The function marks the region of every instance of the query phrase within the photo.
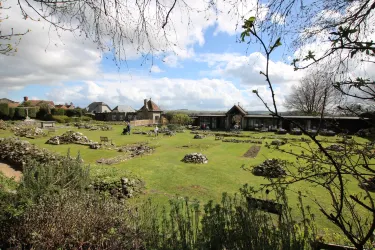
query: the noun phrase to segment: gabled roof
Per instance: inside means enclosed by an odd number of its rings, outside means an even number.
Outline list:
[[[154,112],[152,111],[157,111],[161,112],[162,111],[151,99],[146,102],[146,103],[148,111]],[[145,109],[145,105],[143,105],[141,109],[139,110],[141,110]]]
[[[242,115],[246,115],[247,113],[242,107],[238,105],[235,105],[226,113],[229,114],[237,111],[238,112],[242,114]]]
[[[8,105],[8,107],[18,107],[20,104],[21,103],[17,102],[11,100],[7,98],[0,98],[0,103],[7,103]]]
[[[54,107],[55,106],[53,101],[43,100],[29,100],[26,102],[30,103],[30,106],[33,107],[39,106],[44,103],[48,103],[47,104]]]
[[[129,113],[133,113],[137,112],[130,106],[126,105],[119,105],[115,107],[112,111],[122,112]]]
[[[92,103],[86,108],[89,113],[93,112],[96,108],[96,107],[100,105],[101,106],[107,106],[109,110],[111,110],[109,106],[106,103],[102,102],[94,102]]]
[[[67,109],[68,108],[64,105],[55,105],[55,108],[63,109]]]

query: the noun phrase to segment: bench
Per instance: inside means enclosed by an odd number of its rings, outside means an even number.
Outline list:
[[[250,197],[246,197],[247,203],[249,207],[249,208],[253,208],[274,214],[278,215],[279,217],[279,222],[281,221],[283,205],[273,201],[259,199]]]
[[[103,142],[106,143],[111,142],[112,144],[112,140],[109,140],[108,137],[106,137],[100,136],[100,142],[103,143]]]
[[[41,128],[44,128],[55,127],[55,123],[57,122],[54,121],[41,121]]]

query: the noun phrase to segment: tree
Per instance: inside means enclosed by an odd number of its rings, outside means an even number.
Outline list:
[[[192,120],[187,114],[181,113],[174,113],[171,118],[170,123],[175,124],[182,125],[186,125],[191,124]]]
[[[264,76],[270,90],[272,99],[272,106],[267,104],[257,90],[252,91],[261,100],[272,116],[276,117],[281,120],[291,122],[310,138],[305,145],[301,144],[301,152],[295,152],[276,146],[272,148],[295,157],[296,162],[288,165],[288,178],[282,179],[266,184],[263,188],[272,188],[292,185],[299,182],[309,183],[322,188],[331,199],[331,205],[321,204],[319,199],[313,198],[323,215],[341,230],[350,242],[358,249],[364,250],[365,246],[370,246],[375,229],[375,199],[370,193],[371,183],[375,183],[375,168],[372,162],[373,154],[367,145],[359,144],[345,136],[342,137],[342,146],[327,147],[317,138],[315,133],[311,134],[297,123],[282,116],[278,111],[275,94],[269,69],[270,56],[281,44],[281,38],[277,38],[268,45],[258,32],[259,25],[255,24],[256,18],[251,16],[243,25],[244,30],[241,34],[241,39],[244,43],[247,38],[254,39],[261,44],[262,49],[267,58],[265,71],[259,72]],[[313,60],[311,64],[302,67],[298,67],[299,58],[293,61],[296,70],[305,68],[327,58],[326,54],[319,58],[315,58],[314,54],[310,50],[304,61]],[[363,9],[356,11],[357,15],[352,16],[347,22],[361,24],[358,20],[366,19],[366,13],[370,13],[375,7],[375,1],[363,15],[359,15]],[[364,191],[358,191],[348,184],[357,181]],[[351,85],[352,88],[364,89],[364,85]],[[337,40],[332,39],[332,49],[337,45]],[[295,1],[281,1],[275,0],[276,4]],[[365,48],[356,52],[368,53]],[[355,2],[362,7],[362,1],[348,1]],[[319,113],[323,117],[324,109]],[[339,35],[343,40],[346,35]],[[306,193],[310,197],[314,194]],[[327,54],[332,52],[329,48]],[[305,8],[311,11],[315,9]],[[339,64],[343,61],[335,61]],[[342,47],[337,49],[346,50]],[[353,30],[352,33],[358,32]],[[318,134],[320,129],[319,125]]]
[[[291,94],[287,97],[284,105],[289,109],[294,111],[298,111],[305,115],[317,115],[321,113],[325,113],[328,111],[333,109],[336,104],[338,104],[340,97],[338,91],[333,87],[332,83],[329,78],[325,75],[317,72],[314,72],[305,77],[300,81],[300,85],[294,87]]]
[[[24,31],[26,32],[20,33],[15,33],[12,28],[9,32],[5,33],[1,30],[0,31],[0,54],[7,55],[13,54],[11,53],[13,52],[17,52],[17,47],[16,49],[17,44],[21,41],[22,36],[26,35],[29,31],[29,30]],[[2,5],[2,1],[7,1],[5,0],[1,0],[0,3],[0,23],[5,21],[9,18],[8,16],[4,17],[1,16],[2,12],[3,14],[5,10],[7,10],[11,8]],[[13,40],[17,39],[16,40],[16,41]]]

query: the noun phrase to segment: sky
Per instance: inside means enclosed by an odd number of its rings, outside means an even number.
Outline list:
[[[262,53],[259,44],[238,43],[238,38],[241,28],[236,29],[237,19],[226,12],[206,17],[193,14],[188,21],[181,18],[183,11],[177,8],[171,13],[170,22],[176,32],[170,37],[176,46],[166,47],[162,40],[156,37],[154,43],[155,47],[165,52],[156,52],[153,58],[145,61],[132,45],[127,47],[127,60],[121,62],[120,67],[112,59],[111,52],[104,53],[98,49],[96,44],[71,32],[55,32],[46,21],[34,21],[22,18],[20,8],[11,1],[4,3],[10,7],[6,14],[10,18],[2,22],[2,32],[13,28],[15,32],[31,31],[23,37],[17,46],[17,52],[11,55],[0,55],[0,96],[21,102],[24,96],[33,99],[54,101],[55,104],[72,103],[80,107],[86,107],[92,102],[105,102],[112,108],[118,105],[129,105],[136,109],[141,108],[144,99],[150,98],[164,110],[186,109],[193,110],[227,110],[234,104],[239,104],[249,111],[265,110],[264,106],[252,91],[256,90],[269,105],[272,101],[266,79],[258,72],[265,71],[266,59]],[[289,55],[283,45],[271,56],[270,67],[270,77],[274,85],[276,100],[280,110],[285,110],[283,104],[293,87],[298,85],[305,72],[295,71],[290,64],[293,54]],[[244,16],[251,16],[251,5],[241,9]],[[193,5],[199,5],[205,1],[192,1]],[[217,1],[222,2],[221,9],[226,10],[225,1]],[[274,20],[282,25],[282,20]]]

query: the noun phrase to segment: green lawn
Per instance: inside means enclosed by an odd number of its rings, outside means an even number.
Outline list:
[[[113,126],[113,131],[90,131],[86,129],[68,128],[59,128],[56,134],[61,134],[68,130],[72,130],[81,132],[93,141],[100,141],[100,136],[108,136],[117,146],[140,142],[147,142],[151,145],[157,147],[152,155],[135,158],[112,166],[96,164],[96,160],[115,156],[121,154],[112,150],[94,150],[82,145],[51,145],[45,144],[48,137],[33,139],[25,139],[36,145],[65,155],[69,148],[71,154],[76,155],[79,151],[86,164],[90,164],[92,174],[98,176],[105,176],[109,178],[118,178],[124,175],[129,171],[141,177],[146,183],[146,195],[141,197],[141,199],[152,197],[158,203],[165,204],[169,198],[176,196],[188,196],[192,199],[197,199],[203,203],[211,199],[219,202],[224,191],[234,195],[245,183],[259,188],[259,184],[269,182],[262,177],[255,176],[241,168],[243,164],[247,166],[256,165],[269,158],[279,158],[287,160],[294,160],[292,156],[278,151],[262,147],[257,157],[253,159],[243,157],[243,154],[253,145],[248,143],[227,143],[215,140],[215,136],[210,136],[203,139],[193,139],[194,135],[187,131],[171,137],[160,135],[156,137],[150,137],[146,135],[120,135],[123,128],[122,126]],[[311,205],[317,216],[317,221],[320,228],[332,228],[331,224],[321,216],[311,198],[317,198],[321,203],[329,205],[329,198],[327,194],[315,187],[310,186],[306,183],[299,183],[292,186],[288,194],[290,205],[297,210],[297,191],[308,191],[312,194],[304,200],[306,205]],[[200,152],[208,157],[209,163],[203,165],[187,164],[180,161],[186,153]],[[12,136],[10,131],[0,131],[0,137]],[[256,136],[272,135],[269,133],[255,134],[251,132],[243,133]],[[295,152],[299,151],[298,147],[286,145],[283,148],[290,148]],[[351,184],[353,191],[358,191],[357,182]],[[147,131],[153,128],[139,128]],[[187,144],[191,148],[182,148]],[[297,136],[285,135],[290,138]],[[366,140],[358,138],[359,142]],[[335,138],[328,138],[334,141]]]

